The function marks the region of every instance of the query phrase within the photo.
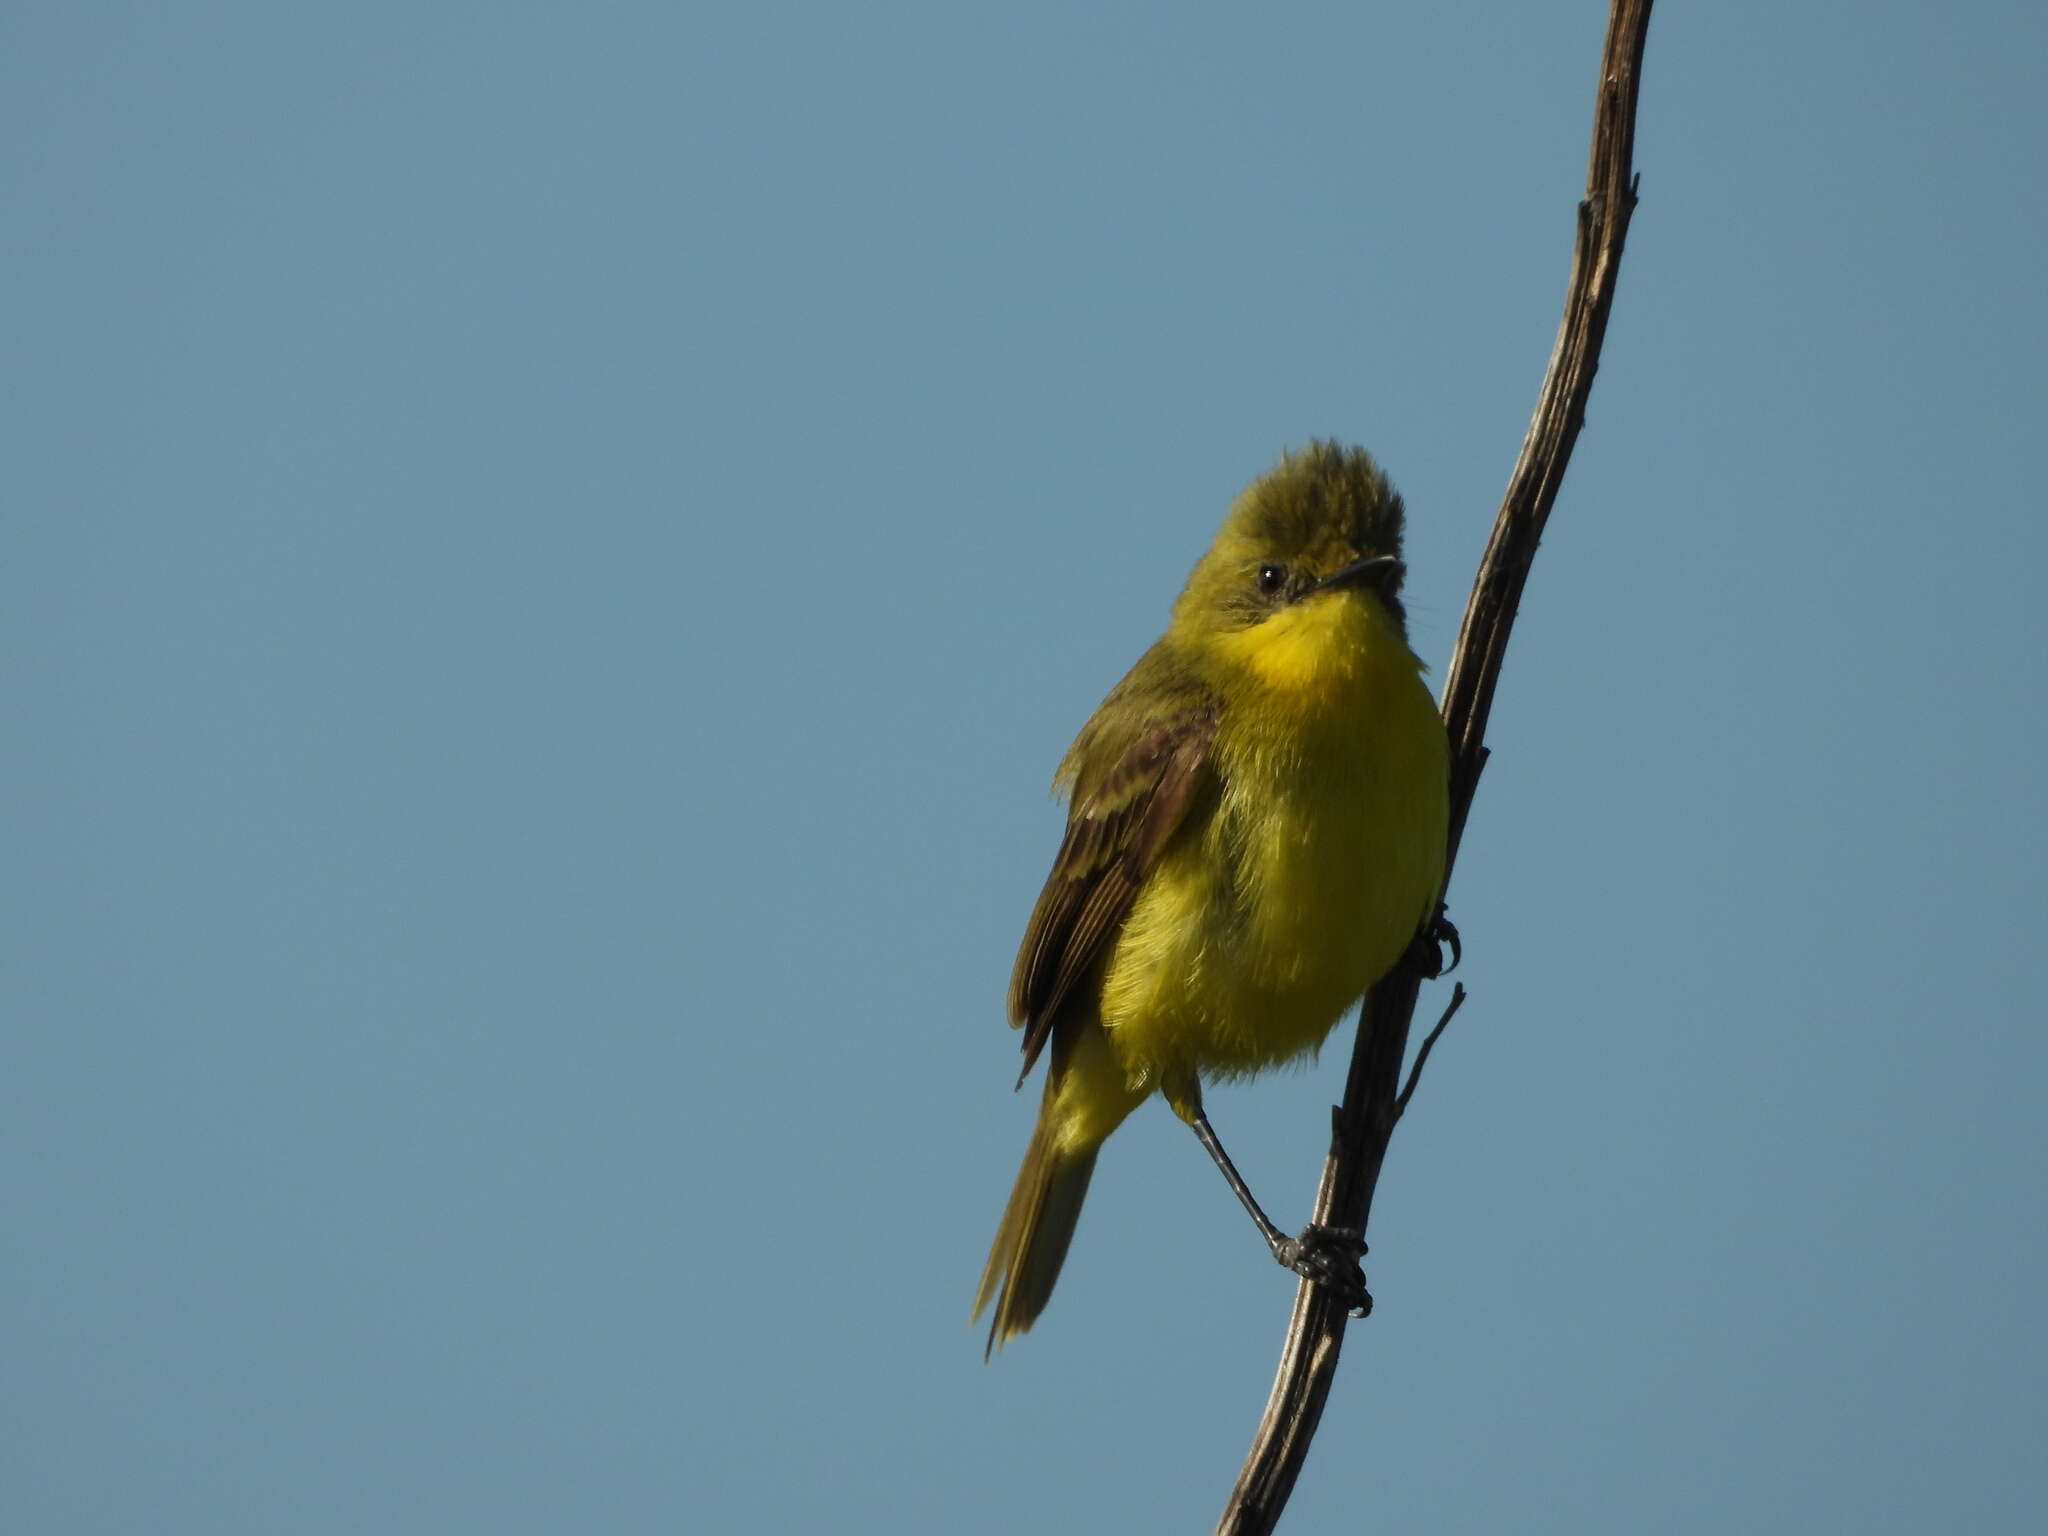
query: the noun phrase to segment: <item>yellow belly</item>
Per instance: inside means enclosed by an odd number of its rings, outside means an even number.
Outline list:
[[[1223,788],[1212,813],[1176,840],[1137,897],[1105,968],[1100,1007],[1109,1045],[1133,1090],[1243,1075],[1318,1047],[1349,1005],[1392,966],[1432,910],[1441,884],[1446,828],[1447,752],[1439,715],[1403,647],[1287,720],[1224,721],[1212,750]]]

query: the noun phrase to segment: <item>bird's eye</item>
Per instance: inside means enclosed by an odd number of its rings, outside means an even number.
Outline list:
[[[1280,592],[1287,582],[1288,572],[1284,566],[1268,562],[1260,567],[1257,574],[1257,583],[1261,594],[1270,595]]]

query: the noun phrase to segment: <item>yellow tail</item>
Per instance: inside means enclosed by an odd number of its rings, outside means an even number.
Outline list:
[[[1078,1152],[1058,1150],[1048,1130],[1047,1113],[1042,1110],[996,1235],[976,1295],[972,1316],[978,1317],[1000,1285],[985,1354],[1030,1328],[1046,1305],[1062,1267],[1081,1210],[1096,1161],[1096,1145]]]

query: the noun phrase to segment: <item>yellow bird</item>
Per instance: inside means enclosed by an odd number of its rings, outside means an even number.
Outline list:
[[[1408,643],[1401,600],[1403,503],[1367,453],[1320,441],[1289,455],[1239,496],[1175,605],[1168,629],[1103,701],[1066,754],[1055,779],[1071,800],[1065,836],[1026,930],[1008,991],[1010,1022],[1024,1029],[1021,1082],[1050,1043],[1050,1058],[1037,1122],[977,1289],[974,1316],[995,1299],[988,1350],[1031,1327],[1047,1303],[1071,1240],[1101,1143],[1155,1090],[1195,1130],[1282,1264],[1364,1302],[1358,1241],[1316,1229],[1289,1239],[1265,1215],[1225,1155],[1203,1111],[1201,1082],[1242,1077],[1317,1049],[1347,1008],[1435,923],[1447,845],[1448,749],[1442,722]]]

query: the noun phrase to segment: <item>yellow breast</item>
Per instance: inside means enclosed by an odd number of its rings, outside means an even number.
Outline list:
[[[1331,594],[1233,636],[1246,685],[1226,693],[1211,758],[1221,784],[1212,808],[1185,827],[1138,895],[1105,970],[1101,1012],[1112,1046],[1135,1083],[1244,1074],[1315,1048],[1354,999],[1392,965],[1434,907],[1442,876],[1447,814],[1447,750],[1440,719],[1406,643],[1370,598]]]

